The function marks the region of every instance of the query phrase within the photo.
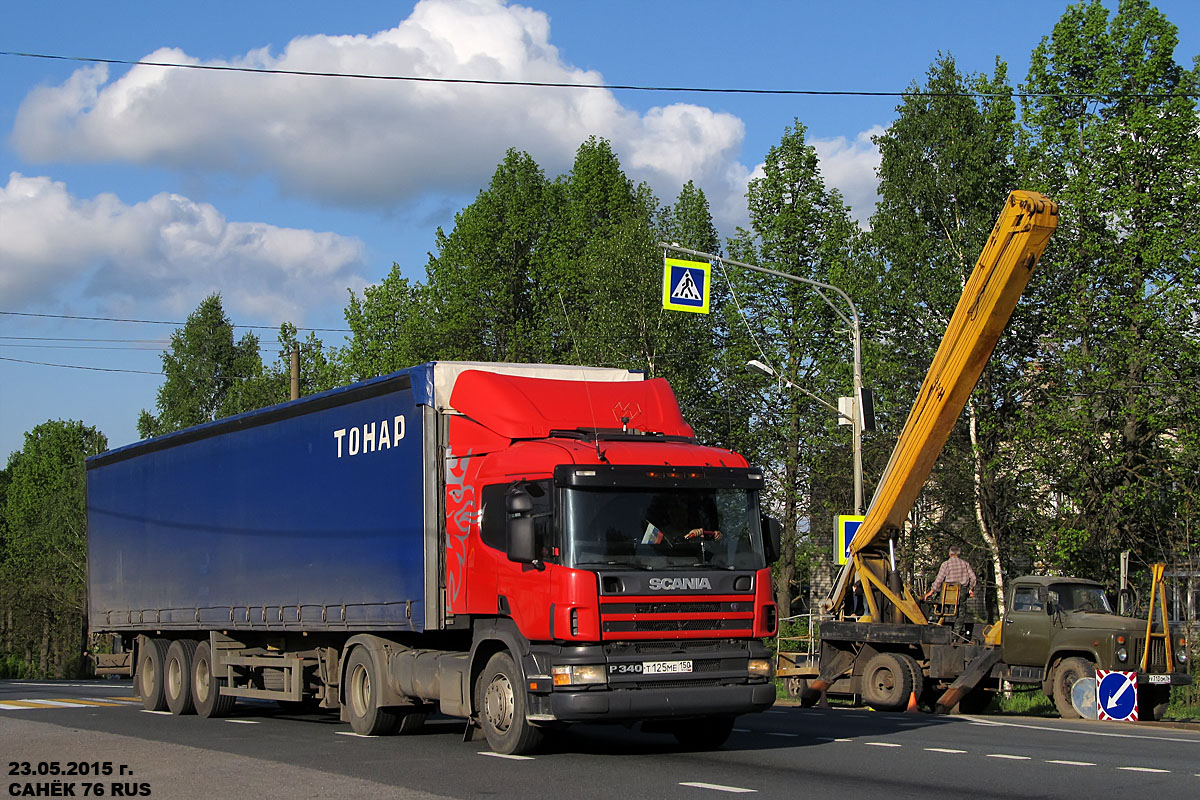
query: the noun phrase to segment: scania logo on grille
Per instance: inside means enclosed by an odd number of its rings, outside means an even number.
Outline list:
[[[675,577],[673,578],[650,578],[648,582],[648,588],[653,591],[690,590],[712,590],[710,579],[706,577],[691,577],[687,578]]]

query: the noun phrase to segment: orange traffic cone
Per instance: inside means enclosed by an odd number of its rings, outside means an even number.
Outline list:
[[[916,693],[915,691],[910,693],[910,698],[906,709],[906,713],[915,713],[919,712]]]

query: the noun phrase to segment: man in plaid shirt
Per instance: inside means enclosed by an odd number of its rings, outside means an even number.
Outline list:
[[[941,564],[938,574],[932,586],[923,599],[929,600],[941,587],[945,582],[961,584],[967,588],[969,597],[973,597],[977,577],[969,564],[960,558],[961,549],[958,545],[954,545],[949,548],[949,558]]]

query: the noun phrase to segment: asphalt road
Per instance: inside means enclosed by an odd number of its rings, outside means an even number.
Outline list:
[[[783,707],[741,719],[727,745],[714,752],[685,752],[670,737],[610,726],[578,726],[554,737],[544,752],[531,758],[497,756],[481,741],[463,742],[463,721],[434,717],[415,735],[376,738],[358,737],[334,715],[289,715],[269,703],[238,704],[234,716],[220,721],[143,712],[127,680],[68,683],[0,681],[0,766],[5,769],[2,798],[40,790],[64,792],[65,796],[128,795],[168,798],[281,797],[360,797],[435,798],[569,796],[574,800],[653,797],[703,799],[733,792],[788,797],[918,798],[927,799],[955,794],[972,798],[1075,798],[1121,796],[1200,797],[1200,732],[1147,725],[1007,717],[951,717]]]

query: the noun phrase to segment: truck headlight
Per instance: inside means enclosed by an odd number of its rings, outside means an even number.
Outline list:
[[[567,665],[552,667],[552,673],[555,686],[589,685],[606,683],[605,671],[603,665]]]
[[[1176,661],[1180,664],[1185,664],[1188,660],[1188,654],[1186,646],[1180,646],[1175,653]]]
[[[1116,651],[1116,658],[1121,662],[1126,662],[1128,657],[1128,650],[1123,646],[1119,646]]]
[[[770,659],[763,659],[753,658],[748,660],[748,672],[750,677],[769,678],[772,676],[772,667]]]

